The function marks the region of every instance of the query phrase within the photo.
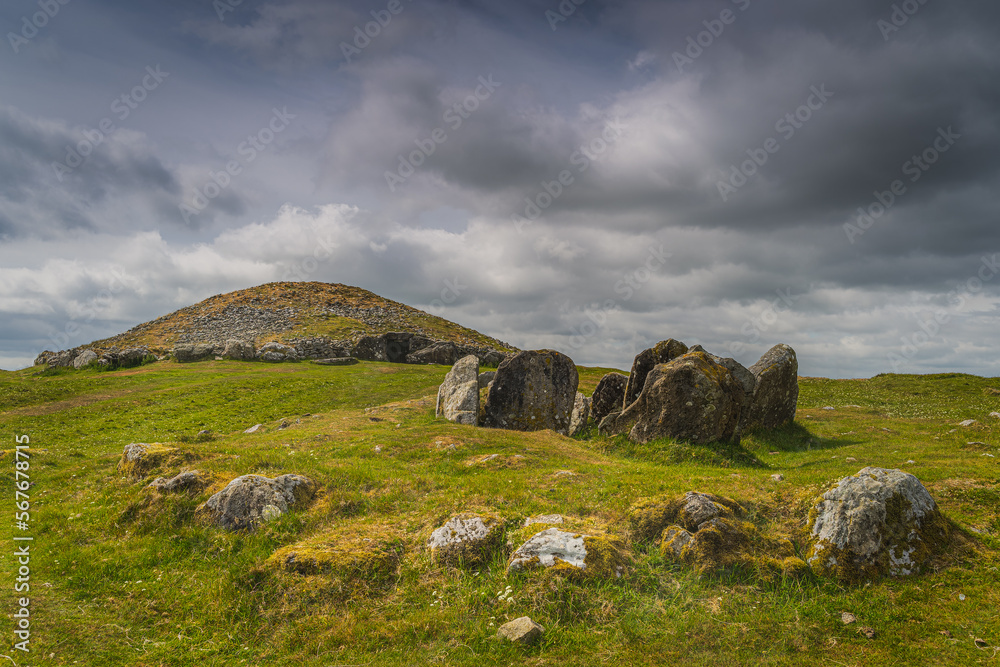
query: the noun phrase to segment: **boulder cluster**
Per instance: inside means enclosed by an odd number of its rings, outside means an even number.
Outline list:
[[[339,340],[322,337],[296,339],[285,343],[270,341],[259,344],[252,338],[229,338],[214,342],[184,343],[176,344],[167,355],[156,356],[146,347],[101,350],[83,347],[57,352],[45,351],[35,359],[35,365],[82,368],[93,363],[112,368],[124,368],[139,365],[149,359],[165,359],[171,356],[178,362],[185,363],[219,359],[246,361],[281,362],[313,360],[330,365],[343,365],[359,360],[395,362],[399,363],[452,365],[461,358],[471,355],[485,366],[497,366],[505,357],[504,353],[487,346],[462,344],[407,332],[391,332],[383,334],[362,336],[355,339]]]
[[[636,355],[630,374],[610,373],[602,378],[590,398],[577,391],[579,380],[575,365],[569,357],[553,350],[529,350],[505,359],[485,383],[479,372],[477,356],[468,356],[456,362],[438,390],[437,415],[458,423],[524,431],[550,429],[565,435],[577,435],[592,421],[607,435],[627,435],[632,441],[643,442],[666,437],[697,443],[721,441],[739,442],[742,433],[751,428],[773,428],[793,421],[798,397],[798,366],[794,349],[784,344],[775,345],[748,369],[732,358],[720,358],[697,346],[691,347],[670,338]],[[486,387],[485,403],[480,407],[480,388]]]

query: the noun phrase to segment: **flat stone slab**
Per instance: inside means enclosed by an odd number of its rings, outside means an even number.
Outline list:
[[[358,363],[358,359],[354,357],[337,357],[335,358],[326,358],[313,360],[313,363],[321,365],[336,366],[343,366],[356,364]]]

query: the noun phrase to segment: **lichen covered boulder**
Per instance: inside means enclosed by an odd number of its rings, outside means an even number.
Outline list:
[[[197,344],[178,344],[171,350],[174,357],[178,362],[185,363],[201,361],[210,359],[214,357],[215,349],[214,345],[207,343],[201,343]]]
[[[522,352],[501,362],[488,392],[484,412],[484,426],[523,431],[551,429],[563,435],[569,434],[571,417],[579,380],[575,364],[568,356],[553,350],[536,350]]]
[[[251,341],[236,339],[230,339],[226,341],[222,356],[227,359],[243,361],[250,361],[256,359],[255,344]]]
[[[793,422],[795,415],[799,390],[798,383],[798,366],[795,352],[789,345],[779,344],[773,347],[748,369],[756,379],[751,401],[743,421],[743,428],[763,427],[772,428]]]
[[[616,419],[613,433],[627,433],[630,440],[642,443],[658,438],[672,438],[697,444],[721,441],[738,441],[740,417],[744,406],[744,389],[727,368],[716,363],[705,353],[701,351],[682,355],[670,362],[656,365],[647,375],[643,388],[637,399]]]
[[[508,566],[509,572],[541,567],[560,574],[594,577],[620,577],[626,572],[631,562],[629,554],[621,539],[607,534],[590,535],[563,531],[556,528],[549,528],[535,534],[517,549],[511,557]]]
[[[621,373],[613,372],[603,376],[596,387],[591,398],[591,410],[595,422],[599,424],[604,417],[615,411],[621,411],[623,405],[628,376]]]
[[[282,475],[273,479],[260,475],[243,475],[230,481],[226,487],[213,495],[198,508],[199,513],[205,513],[213,524],[231,530],[255,530],[261,523],[278,517],[293,509],[304,507],[316,492],[316,483],[306,476],[295,474]]]
[[[841,480],[818,499],[809,516],[810,543],[806,558],[813,571],[847,581],[869,579],[882,575],[902,576],[919,573],[949,539],[949,526],[930,494],[914,475],[898,470],[866,467],[854,475]]]
[[[577,392],[575,398],[570,420],[569,435],[574,436],[579,434],[586,428],[589,421],[590,413],[590,399],[584,396],[581,392]]]
[[[78,370],[98,360],[98,355],[92,350],[86,349],[73,359],[73,367]]]
[[[427,545],[430,549],[434,561],[457,566],[466,565],[481,565],[488,563],[493,554],[503,545],[504,525],[500,518],[492,515],[471,514],[467,513],[455,516],[433,532]]]
[[[196,494],[208,487],[211,483],[210,478],[195,469],[194,471],[183,471],[171,478],[158,477],[151,482],[148,486],[152,489],[160,493],[181,493]]]
[[[478,377],[479,359],[474,355],[469,355],[457,361],[448,373],[439,388],[436,406],[436,415],[457,423],[473,425],[477,424],[479,412],[479,388]]]
[[[687,345],[671,338],[657,343],[656,345],[639,353],[634,359],[630,374],[627,379],[623,402],[619,407],[624,410],[638,398],[644,386],[648,375],[656,365],[668,362],[688,352]]]
[[[261,346],[256,355],[259,360],[269,362],[279,362],[294,361],[299,359],[299,355],[294,347],[271,341]]]

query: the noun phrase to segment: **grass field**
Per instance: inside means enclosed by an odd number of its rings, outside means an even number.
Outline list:
[[[796,423],[778,431],[750,434],[740,446],[695,446],[663,441],[642,446],[590,432],[579,438],[472,428],[434,419],[434,394],[448,367],[363,363],[347,367],[223,362],[183,365],[163,362],[117,372],[29,370],[0,374],[0,426],[4,490],[12,520],[4,522],[5,544],[12,545],[15,436],[30,436],[31,514],[31,655],[0,648],[16,665],[662,665],[988,665],[1000,662],[1000,418],[1000,379],[961,375],[881,376],[867,380],[802,379]],[[502,556],[485,568],[461,570],[434,565],[424,545],[433,529],[460,510],[492,510],[508,520],[508,543],[515,547],[535,531],[521,526],[529,514],[560,513],[570,529],[626,534],[627,509],[640,498],[696,490],[726,495],[746,505],[752,520],[800,541],[810,501],[831,483],[868,465],[904,469],[921,479],[957,529],[954,544],[925,575],[849,586],[818,577],[763,579],[741,570],[700,575],[661,557],[655,545],[632,543],[633,570],[620,580],[570,579],[535,572],[506,576]],[[309,509],[281,517],[252,534],[229,533],[198,521],[194,509],[229,479],[246,473],[309,475],[322,487]],[[278,548],[317,536],[349,544],[369,538],[394,550],[399,564],[387,573],[343,573],[335,577],[290,575],[267,567],[267,558]],[[125,444],[157,441],[180,449],[180,455],[142,480],[125,479],[115,469]],[[154,476],[175,474],[183,465],[215,476],[216,485],[197,496],[158,496],[145,487]],[[495,639],[497,625],[526,614],[547,628],[541,643],[524,649]],[[6,547],[1,561],[8,618],[14,613],[16,561]],[[606,369],[580,368],[582,390],[589,395]],[[844,625],[843,611],[855,613],[858,623]],[[875,629],[874,639],[858,633],[859,625]],[[259,433],[242,432],[260,422]]]

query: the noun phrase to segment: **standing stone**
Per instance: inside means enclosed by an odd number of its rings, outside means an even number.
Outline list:
[[[386,342],[384,338],[379,336],[363,336],[358,341],[354,347],[351,355],[361,360],[374,361],[388,361]]]
[[[87,349],[78,355],[73,361],[74,368],[78,370],[83,367],[86,366],[92,362],[97,360],[98,356],[94,351]]]
[[[684,343],[671,338],[658,343],[653,347],[645,350],[635,357],[625,390],[625,397],[620,409],[626,410],[638,397],[642,390],[648,374],[657,364],[666,363],[686,353],[688,349]]]
[[[444,381],[439,388],[436,406],[436,416],[445,418],[450,421],[462,424],[477,425],[479,409],[478,364],[478,358],[474,355],[469,355],[457,361],[445,377]]]
[[[656,366],[648,373],[640,396],[617,418],[615,428],[620,434],[630,427],[629,439],[635,442],[645,442],[657,438],[673,438],[698,444],[739,439],[738,429],[744,398],[743,388],[728,370],[716,363],[705,352],[694,352]]]
[[[230,339],[226,341],[222,356],[225,358],[243,361],[252,361],[256,356],[253,342],[235,339]]]
[[[502,362],[487,394],[484,425],[489,427],[525,431],[551,429],[563,435],[569,434],[571,417],[579,380],[575,364],[568,356],[553,350],[524,351]]]
[[[628,377],[621,373],[613,372],[605,375],[599,382],[592,395],[591,408],[594,420],[599,424],[602,419],[612,412],[622,409]]]
[[[915,574],[925,567],[932,556],[947,544],[950,528],[933,499],[916,477],[900,470],[866,467],[855,475],[842,479],[819,499],[809,515],[810,541],[806,559],[814,571],[850,581],[856,581],[884,574],[897,576]]]
[[[778,344],[765,353],[749,370],[757,379],[747,417],[743,421],[746,428],[758,427],[772,428],[793,422],[795,415],[799,390],[798,383],[798,366],[795,352],[789,345]]]
[[[590,409],[590,399],[586,397],[580,392],[576,392],[570,423],[569,434],[571,436],[577,435],[585,429],[589,421]]]

